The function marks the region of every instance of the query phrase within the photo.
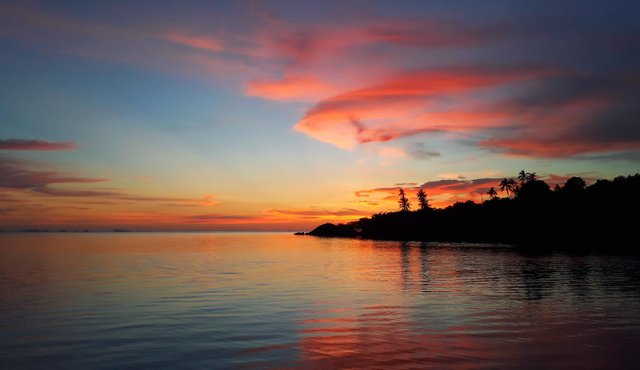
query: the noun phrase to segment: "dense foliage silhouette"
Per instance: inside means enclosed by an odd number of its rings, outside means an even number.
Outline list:
[[[370,239],[395,240],[479,242],[509,243],[524,246],[536,246],[602,249],[614,251],[636,249],[637,240],[638,214],[640,207],[640,174],[629,176],[619,176],[612,180],[599,180],[588,187],[581,177],[573,177],[553,190],[533,173],[520,172],[517,179],[504,179],[498,185],[507,197],[498,197],[494,188],[489,189],[490,199],[480,204],[471,201],[459,202],[442,209],[434,209],[428,206],[426,194],[421,194],[418,203],[425,206],[416,211],[409,211],[404,190],[399,193],[399,205],[400,211],[381,213],[349,223],[337,225],[325,224],[311,231],[309,235],[359,237]]]

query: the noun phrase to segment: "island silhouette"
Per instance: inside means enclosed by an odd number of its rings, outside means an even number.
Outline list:
[[[638,252],[638,236],[640,204],[640,174],[617,177],[611,180],[601,179],[588,186],[582,177],[571,177],[562,185],[556,185],[552,190],[546,182],[537,178],[536,174],[521,171],[516,178],[505,178],[494,187],[487,189],[488,200],[478,204],[472,201],[458,202],[445,208],[433,208],[429,205],[427,195],[421,188],[417,195],[418,210],[411,211],[411,203],[403,189],[399,189],[398,199],[399,211],[378,213],[352,222],[341,224],[326,223],[305,234],[322,237],[345,237],[383,240],[457,242],[504,243],[537,250],[545,248],[568,248],[585,251]],[[496,186],[506,195],[499,198]]]

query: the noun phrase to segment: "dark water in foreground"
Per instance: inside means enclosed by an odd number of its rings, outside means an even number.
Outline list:
[[[524,256],[506,248],[321,239],[280,234],[68,234],[0,235],[0,367],[5,368],[286,368],[515,368],[640,368],[640,261],[637,257],[593,256]]]

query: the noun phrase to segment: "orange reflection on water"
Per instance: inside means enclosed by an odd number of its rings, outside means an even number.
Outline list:
[[[78,351],[113,361],[115,367],[128,365],[116,353],[142,359],[147,368],[159,361],[175,367],[183,367],[185,358],[198,367],[338,368],[518,368],[530,366],[578,368],[638,364],[628,357],[636,352],[640,331],[635,324],[640,303],[640,261],[628,258],[553,256],[524,256],[504,248],[298,237],[286,234],[244,233],[116,233],[90,234],[0,234],[0,323],[7,334],[0,338],[0,355],[27,358],[37,349],[76,361]],[[61,361],[73,368],[79,363]]]
[[[427,311],[424,315],[410,305],[410,300],[402,298],[406,295],[419,295],[427,291],[444,292],[448,294],[459,294],[464,288],[460,285],[458,272],[459,264],[454,250],[440,251],[436,254],[430,253],[425,245],[421,247],[415,244],[397,243],[392,245],[381,243],[376,250],[385,256],[384,271],[378,271],[376,304],[355,309],[355,305],[339,310],[320,310],[308,313],[311,317],[298,321],[300,340],[298,344],[301,360],[305,367],[318,368],[415,368],[451,366],[462,369],[477,367],[489,350],[479,337],[467,334],[471,328],[454,322],[439,322],[437,317],[430,318]],[[371,248],[362,248],[359,253],[370,253]],[[493,355],[499,355],[500,348],[492,348]],[[372,278],[363,272],[360,278]],[[434,326],[428,327],[429,320],[434,320]],[[451,312],[455,313],[457,308],[451,307]]]
[[[476,367],[486,356],[489,349],[482,343],[481,338],[465,334],[469,328],[461,326],[427,332],[423,330],[415,331],[423,325],[414,321],[403,306],[375,306],[366,308],[361,312],[348,317],[339,317],[332,319],[314,319],[304,320],[297,323],[303,328],[299,331],[301,338],[299,344],[300,355],[305,367],[320,368],[416,368],[449,366],[463,369]],[[492,348],[491,357],[500,355],[500,348]]]

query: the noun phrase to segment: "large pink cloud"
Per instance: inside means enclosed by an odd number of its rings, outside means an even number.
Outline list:
[[[346,92],[321,101],[308,111],[296,125],[295,129],[318,140],[333,144],[342,148],[351,148],[358,144],[370,142],[382,142],[426,132],[443,131],[462,131],[492,127],[497,127],[507,124],[508,113],[499,109],[486,110],[472,93],[485,89],[502,87],[513,82],[549,76],[557,72],[535,68],[451,68],[405,72],[381,84]]]
[[[242,86],[246,95],[272,100],[314,102],[295,125],[295,129],[315,139],[347,149],[369,142],[382,142],[432,132],[473,132],[473,145],[507,155],[552,158],[640,150],[637,101],[640,96],[636,62],[625,67],[617,50],[621,66],[594,68],[591,60],[559,52],[555,41],[566,36],[553,29],[533,28],[514,21],[463,21],[459,18],[416,15],[395,16],[364,14],[357,17],[342,16],[337,6],[335,20],[326,21],[279,17],[251,6],[234,15],[233,20],[216,19],[215,27],[196,22],[171,23],[148,17],[126,21],[81,17],[31,4],[0,4],[0,36],[15,39],[55,52],[136,65],[173,73],[185,73],[203,78],[228,79]],[[593,57],[610,47],[610,35],[592,34],[588,42],[582,34],[575,49]],[[541,34],[549,46],[564,58],[538,52]],[[545,68],[507,67],[503,65],[522,65],[523,60],[539,60]],[[636,46],[631,39],[617,46],[621,51]],[[470,67],[457,68],[462,63]]]

